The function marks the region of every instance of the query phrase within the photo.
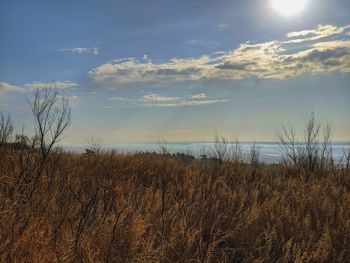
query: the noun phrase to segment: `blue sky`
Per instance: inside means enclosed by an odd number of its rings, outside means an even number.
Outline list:
[[[96,137],[109,144],[125,142],[156,141],[163,139],[169,141],[192,141],[211,140],[215,131],[230,137],[236,137],[242,140],[274,140],[282,123],[294,123],[298,129],[308,113],[312,111],[322,120],[333,124],[333,136],[335,140],[350,140],[350,2],[346,0],[308,0],[304,10],[291,16],[283,15],[273,8],[270,0],[229,1],[189,0],[170,1],[166,0],[90,1],[34,1],[0,0],[0,111],[11,113],[19,126],[25,126],[30,130],[32,121],[26,101],[34,88],[44,88],[47,82],[53,82],[64,93],[70,96],[73,115],[73,123],[66,135],[65,142],[69,144],[84,144],[87,138]]]

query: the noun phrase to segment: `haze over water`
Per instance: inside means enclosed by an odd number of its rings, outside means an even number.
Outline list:
[[[153,143],[140,143],[120,144],[116,144],[112,146],[108,145],[108,146],[101,145],[102,149],[109,151],[114,150],[118,152],[128,153],[147,152],[162,152],[164,148],[169,154],[183,153],[192,155],[198,158],[202,155],[207,155],[207,157],[213,156],[215,152],[215,144],[212,142],[185,142],[169,143],[155,142]],[[255,144],[256,148],[259,152],[259,160],[266,163],[276,163],[280,161],[283,154],[283,150],[278,142],[256,142]],[[337,162],[342,158],[344,152],[348,151],[350,146],[350,142],[334,142],[332,145],[332,152],[334,160]],[[253,146],[254,142],[240,142],[237,144],[241,147],[243,159],[247,161],[249,160],[250,153]],[[66,149],[74,152],[83,153],[89,146],[65,146]],[[234,143],[228,143],[228,151],[230,151],[230,147],[235,147]],[[304,145],[300,144],[301,148]]]

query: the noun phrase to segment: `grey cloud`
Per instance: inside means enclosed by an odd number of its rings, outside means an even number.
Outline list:
[[[344,57],[350,54],[350,48],[341,47],[343,48],[332,49],[320,50],[316,49],[312,50],[309,54],[301,58],[301,61],[317,61],[324,62],[330,59],[336,61],[336,59]]]
[[[217,65],[216,68],[225,70],[246,70],[247,68],[247,66],[255,65],[255,62],[247,62],[239,64],[239,63],[224,62],[224,63]]]
[[[188,68],[180,70],[176,69],[171,69],[163,68],[165,69],[160,69],[156,71],[156,74],[163,75],[177,75],[179,76],[192,74],[197,73],[201,70],[197,68]]]

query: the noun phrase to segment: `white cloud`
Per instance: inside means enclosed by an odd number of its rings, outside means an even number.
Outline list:
[[[207,98],[207,97],[205,93],[197,93],[199,94],[195,94],[191,96],[191,99],[194,100],[204,99]]]
[[[80,100],[82,98],[79,96],[73,95],[69,95],[68,97],[69,101],[76,102]]]
[[[203,46],[217,46],[218,44],[219,43],[215,41],[211,41],[200,39],[190,39],[185,41],[186,44],[196,46],[194,45]]]
[[[36,89],[49,88],[66,89],[75,88],[79,86],[77,83],[70,81],[66,80],[67,81],[44,82],[40,82],[36,81],[26,84],[24,84],[24,87],[31,90]]]
[[[318,39],[334,36],[345,33],[350,27],[350,25],[349,25],[342,27],[336,27],[338,26],[327,24],[329,25],[319,25],[314,29],[291,32],[287,33],[286,36],[288,38],[298,38],[291,40],[283,42],[286,43],[298,43],[308,41],[320,40]]]
[[[78,84],[74,82],[66,80],[66,81],[45,82],[40,82],[36,81],[22,85],[22,86],[13,85],[5,82],[0,82],[0,93],[10,92],[14,92],[29,91],[34,89],[51,88],[64,89],[68,89],[78,87]]]
[[[122,97],[112,97],[107,100],[109,101],[117,101],[118,102],[122,101],[126,101],[130,100]]]
[[[174,81],[182,81],[192,79],[192,80],[201,79],[207,67],[206,64],[210,62],[209,57],[204,56],[199,58],[189,59],[179,59],[175,58],[162,63],[156,64],[149,60],[147,61],[142,61],[133,58],[131,59],[106,63],[90,71],[88,75],[97,82],[104,83],[112,83],[121,85],[133,83],[143,83],[147,82],[156,84],[161,82],[166,83]]]
[[[181,106],[177,103],[152,103],[154,104],[148,103],[150,104],[144,104],[140,106],[156,107],[176,107]]]
[[[189,100],[184,99],[180,100],[171,102],[165,102],[167,103],[161,102],[160,103],[156,102],[143,104],[140,105],[143,106],[162,107],[172,107],[191,106],[206,105],[215,104],[223,102],[226,102],[226,100]]]
[[[142,97],[142,101],[146,103],[163,102],[165,102],[178,100],[181,98],[175,97],[170,97],[162,96],[156,93],[152,94],[145,95]]]
[[[304,37],[312,35],[315,35],[315,30],[304,30],[300,31],[296,31],[287,33],[286,35],[288,38],[299,37]]]
[[[226,100],[185,100],[181,102],[180,101],[179,106],[183,106],[200,105],[205,105],[214,104],[222,102],[226,102]]]
[[[65,94],[63,95],[59,95],[58,98],[60,99],[67,98],[70,103],[72,104],[76,104],[81,98],[80,96],[74,95],[69,95]]]
[[[24,90],[21,87],[14,85],[4,82],[0,82],[0,95],[4,94],[8,92],[20,92]]]
[[[226,100],[212,99],[207,99],[207,97],[204,93],[200,93],[195,95],[189,96],[190,99],[186,98],[176,97],[170,97],[161,95],[157,93],[145,95],[138,99],[131,99],[120,97],[116,97],[108,99],[108,101],[123,105],[130,105],[140,107],[175,107],[186,106],[207,105],[214,104],[227,101]],[[104,108],[114,108],[111,106],[107,106]]]
[[[99,48],[97,47],[74,47],[72,48],[68,48],[60,49],[57,51],[62,52],[69,52],[73,53],[84,54],[84,53],[98,55],[99,53]]]
[[[198,40],[195,39],[184,41],[188,44],[192,44],[190,45],[197,44],[199,41]]]
[[[232,25],[226,24],[219,24],[218,27],[219,30],[222,31],[230,27]]]
[[[332,25],[320,25],[313,29],[287,33],[287,39],[254,44],[250,43],[243,43],[237,48],[228,52],[221,51],[195,58],[175,58],[160,62],[154,62],[150,59],[144,60],[133,58],[113,61],[101,65],[89,71],[89,76],[97,83],[109,87],[115,87],[132,84],[167,85],[171,82],[221,79],[233,80],[254,77],[262,79],[283,79],[291,77],[297,77],[304,74],[315,74],[323,72],[350,72],[350,39],[349,35],[350,25],[339,27]]]
[[[63,89],[67,89],[71,87],[76,87],[78,84],[68,81],[64,81],[66,82],[45,83],[41,82],[34,82],[20,86],[13,85],[5,82],[0,82],[0,96],[6,93],[11,92],[28,92],[34,90],[32,89],[41,88],[53,87]],[[66,96],[70,102],[73,104],[77,103],[77,102],[82,98],[76,95],[70,94]],[[59,94],[59,98],[63,98],[63,96]]]

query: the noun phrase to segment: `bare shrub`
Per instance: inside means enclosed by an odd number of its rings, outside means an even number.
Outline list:
[[[2,112],[0,115],[0,145],[10,142],[12,134],[13,134],[14,126],[10,116],[9,114],[6,118]]]
[[[216,133],[215,132],[214,139],[214,157],[218,159],[220,161],[225,161],[228,156],[229,152],[229,144],[228,140],[224,136],[220,136]]]
[[[258,147],[256,142],[253,142],[252,146],[251,144],[250,153],[250,165],[251,163],[254,167],[255,166],[259,164],[260,151]]]
[[[240,143],[237,138],[235,140],[231,142],[230,147],[230,160],[234,162],[239,162],[243,161],[243,152],[242,147]]]
[[[102,139],[91,137],[93,138],[91,138],[87,140],[88,148],[87,147],[86,152],[87,154],[96,153],[101,153],[102,151],[102,145],[103,141]]]
[[[233,141],[229,141],[226,137],[222,136],[220,136],[216,133],[215,132],[214,139],[213,157],[219,160],[224,161],[231,161],[236,162],[243,161],[243,153],[242,148],[237,138]]]
[[[34,90],[33,96],[34,98],[31,104],[31,109],[34,117],[35,125],[35,135],[39,142],[42,158],[46,159],[52,148],[61,138],[63,133],[67,127],[71,124],[71,109],[70,109],[67,96],[61,96],[58,92],[57,88],[48,84],[47,88],[38,89]]]
[[[322,123],[316,120],[314,113],[311,113],[307,118],[304,129],[304,133],[301,141],[297,139],[297,135],[295,129],[291,126],[288,128],[282,126],[282,133],[278,134],[280,146],[284,153],[282,160],[285,164],[290,165],[297,166],[307,170],[321,173],[323,171],[328,171],[334,167],[334,162],[332,154],[331,127],[328,123],[324,127]]]
[[[160,139],[158,143],[159,145],[159,149],[160,153],[164,155],[169,154],[168,145],[168,144],[163,138],[161,141]]]
[[[349,171],[350,169],[350,147],[346,150],[344,150],[342,155],[339,161],[339,167],[344,170],[347,171]]]

